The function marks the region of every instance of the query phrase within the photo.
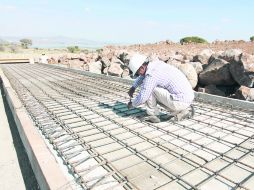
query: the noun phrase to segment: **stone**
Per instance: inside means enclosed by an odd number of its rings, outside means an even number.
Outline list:
[[[239,57],[242,52],[242,50],[238,49],[229,49],[225,51],[218,57],[225,60],[229,62],[233,60],[234,60],[235,57]]]
[[[199,62],[203,64],[208,64],[210,56],[202,55],[197,55],[195,56],[194,56],[192,61],[195,62]]]
[[[111,63],[108,70],[108,74],[114,76],[121,76],[123,72],[123,70],[121,66],[123,64],[119,61],[113,61],[115,62],[111,62]]]
[[[125,69],[124,69],[121,75],[121,77],[126,79],[128,79],[126,78],[131,79],[130,74],[130,72],[128,68],[127,68]]]
[[[215,59],[214,61],[209,64],[208,65],[199,75],[199,82],[204,85],[208,85],[212,84],[217,85],[231,85],[235,84],[235,82],[231,75],[230,71],[229,70],[229,62],[226,61],[222,59]]]
[[[90,72],[98,74],[101,74],[102,72],[102,62],[100,61],[96,61],[98,62],[92,62],[88,63],[89,71]]]
[[[213,54],[215,53],[210,49],[205,49],[201,51],[200,54],[201,55],[208,57],[209,57]]]
[[[195,88],[198,82],[198,76],[196,71],[192,64],[188,63],[184,63],[186,64],[180,64],[178,68],[183,72],[189,81],[193,89]]]
[[[84,61],[80,61],[80,60],[76,58],[74,59],[69,60],[69,61],[70,68],[82,69],[83,71],[83,67]]]
[[[246,86],[249,87],[254,87],[254,56],[244,53],[243,52],[240,56],[236,56],[231,62],[229,67],[230,71],[231,74],[236,82],[240,85]]]
[[[170,65],[174,66],[179,69],[179,68],[182,63],[176,60],[168,60],[166,63]]]
[[[254,88],[250,88],[243,86],[242,86],[236,91],[235,96],[237,99],[238,99],[250,101],[254,101]]]
[[[216,85],[207,85],[209,86],[205,86],[205,92],[211,94],[220,96],[224,96],[225,97],[226,96],[225,92],[216,87]]]
[[[202,64],[199,62],[189,62],[189,64],[191,64],[194,68],[195,69],[197,74],[200,74],[203,70]]]

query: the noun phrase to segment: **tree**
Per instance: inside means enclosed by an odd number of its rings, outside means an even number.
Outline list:
[[[250,36],[250,41],[254,42],[254,36],[252,36],[251,38]]]
[[[184,43],[208,43],[206,40],[200,37],[196,36],[192,36],[190,37],[186,37],[181,39],[180,42],[183,46]]]
[[[79,47],[77,46],[70,46],[66,48],[69,50],[68,51],[72,53],[74,53],[80,51]]]
[[[21,39],[20,42],[22,47],[26,49],[30,46],[32,45],[32,41],[33,40],[29,39],[23,38],[25,39]]]

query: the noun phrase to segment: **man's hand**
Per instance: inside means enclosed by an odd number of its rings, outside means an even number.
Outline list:
[[[128,106],[128,109],[134,108],[133,107],[131,100],[128,104],[127,108]]]
[[[135,91],[135,88],[133,87],[131,87],[128,92],[128,94],[132,99],[133,97],[133,95]]]

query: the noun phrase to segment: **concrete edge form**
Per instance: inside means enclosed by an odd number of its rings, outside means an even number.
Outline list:
[[[237,108],[244,109],[252,111],[254,111],[254,102],[251,102],[243,100],[234,99],[220,96],[208,94],[207,93],[195,92],[195,98],[203,100],[205,102],[207,102],[215,104],[224,104],[225,106],[229,106]],[[55,68],[63,69],[63,70],[75,72],[83,75],[105,79],[116,81],[118,81],[132,85],[130,84],[132,84],[134,80],[132,79],[125,79],[113,76],[109,76],[101,74],[91,73],[91,72],[74,69],[62,67],[58,65],[52,65],[46,64],[47,66]]]
[[[68,183],[68,181],[62,170],[56,160],[53,154],[52,154],[36,128],[33,124],[32,120],[29,117],[25,109],[19,99],[14,90],[11,86],[9,81],[4,74],[0,68],[0,76],[2,80],[5,94],[16,124],[22,141],[26,150],[29,159],[36,178],[39,185],[41,189],[58,189]]]
[[[251,102],[243,100],[235,99],[224,97],[208,94],[199,92],[195,92],[195,98],[198,98],[204,100],[205,102],[209,102],[217,104],[221,104],[226,106],[230,106],[233,107],[247,110],[252,111],[254,111],[254,102]]]

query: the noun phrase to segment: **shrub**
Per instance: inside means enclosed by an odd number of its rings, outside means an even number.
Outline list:
[[[251,40],[253,43],[254,39],[254,36],[251,36],[250,38],[250,42]]]
[[[97,51],[96,52],[99,54],[104,50],[100,48],[95,50]]]
[[[70,46],[66,48],[69,50],[68,51],[72,53],[74,53],[80,51],[79,47],[77,46]]]
[[[206,40],[197,36],[192,36],[190,37],[185,37],[180,40],[181,45],[182,44],[187,43],[208,43]]]
[[[88,54],[89,52],[89,50],[87,49],[83,49],[82,48],[81,53]]]
[[[20,42],[22,47],[26,49],[29,48],[27,47],[32,45],[32,40],[30,39],[24,39],[26,38],[20,40]]]

